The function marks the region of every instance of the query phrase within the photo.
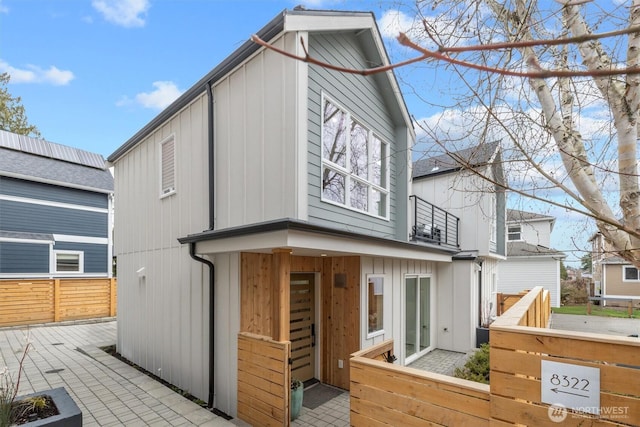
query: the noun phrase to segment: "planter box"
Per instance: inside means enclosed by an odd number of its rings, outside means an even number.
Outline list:
[[[16,397],[16,402],[30,397],[46,395],[51,397],[60,413],[57,415],[23,424],[20,426],[29,427],[43,426],[54,427],[81,427],[83,422],[82,419],[82,412],[64,387],[41,391],[26,395]]]
[[[476,347],[478,348],[484,343],[489,343],[489,328],[485,327],[476,327]]]

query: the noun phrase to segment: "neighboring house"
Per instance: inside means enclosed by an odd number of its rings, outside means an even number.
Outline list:
[[[429,232],[439,238],[443,238],[452,221],[459,221],[459,245],[462,250],[453,257],[453,263],[441,269],[441,275],[446,274],[452,284],[450,288],[439,289],[441,307],[456,307],[441,316],[448,316],[450,322],[464,322],[465,327],[487,326],[496,312],[495,300],[499,262],[505,259],[505,216],[506,202],[503,188],[504,181],[499,142],[492,142],[478,145],[457,152],[415,161],[413,168],[412,218],[417,218],[412,229],[412,238],[417,241],[429,241]],[[451,335],[439,328],[439,344],[451,341]],[[452,341],[449,346],[456,351],[467,351]],[[468,301],[478,306],[465,306],[460,304]],[[465,297],[469,292],[474,296],[469,300]],[[491,178],[494,183],[484,179],[480,175]],[[428,233],[424,230],[426,222]],[[447,214],[439,213],[441,209]]]
[[[619,256],[612,250],[612,246],[606,241],[602,233],[598,232],[590,239],[592,246],[592,269],[593,291],[590,296],[606,298],[612,298],[608,301],[603,301],[603,305],[627,305],[627,302],[616,302],[613,298],[621,298],[625,299],[630,298],[640,299],[640,273],[637,268]]]
[[[466,277],[458,276],[453,259],[460,250],[458,227],[467,229],[466,218],[445,225],[438,240],[409,238],[416,223],[410,208],[412,170],[411,151],[415,138],[411,119],[392,71],[366,76],[342,73],[287,57],[247,41],[107,158],[115,168],[117,204],[115,233],[118,264],[118,350],[124,357],[235,417],[260,408],[242,392],[248,379],[237,372],[245,360],[262,360],[255,350],[239,350],[239,340],[248,333],[280,342],[291,342],[291,374],[302,381],[315,379],[348,390],[350,354],[393,337],[398,364],[407,364],[434,348],[467,351],[475,347],[475,327],[480,305],[475,286],[465,280],[475,280],[478,257],[504,253],[501,225],[483,232],[496,247],[490,247],[479,233],[469,245],[478,252],[456,256],[467,259]],[[295,10],[282,12],[257,33],[261,38],[287,52],[303,56],[306,48],[314,58],[356,70],[389,63],[373,13]],[[485,214],[505,206],[501,194]],[[256,390],[253,378],[248,387]]]
[[[112,232],[113,175],[105,168],[105,161],[101,155],[47,141],[0,130],[0,278],[111,277],[112,253]]]
[[[563,252],[550,248],[550,242],[555,220],[552,216],[512,209],[507,209],[507,260],[501,264],[501,272],[498,287],[499,292],[509,294],[517,294],[524,290],[529,290],[536,286],[542,286],[550,292],[551,307],[559,307],[561,292],[560,266],[561,262],[567,256]]]

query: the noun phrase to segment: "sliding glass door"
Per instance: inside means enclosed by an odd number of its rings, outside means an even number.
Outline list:
[[[431,311],[430,307],[431,303],[431,290],[430,277],[422,276],[406,276],[405,301],[405,363],[408,363],[427,351],[431,344]]]

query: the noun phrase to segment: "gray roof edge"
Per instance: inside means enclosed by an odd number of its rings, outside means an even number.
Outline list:
[[[111,163],[116,161],[151,133],[156,128],[178,112],[204,91],[206,85],[216,81],[226,74],[259,49],[259,45],[248,39],[238,48],[165,109],[161,112],[108,157],[107,161]],[[268,41],[284,30],[284,17],[287,11],[285,10],[280,13],[259,31],[256,34],[264,40]]]

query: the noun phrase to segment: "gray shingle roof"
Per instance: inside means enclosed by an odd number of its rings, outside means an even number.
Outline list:
[[[507,209],[507,222],[524,222],[534,220],[555,220],[555,217],[547,215],[536,213],[518,210],[512,209]]]
[[[485,143],[472,147],[467,148],[453,153],[447,153],[433,157],[416,161],[413,165],[413,178],[419,178],[437,174],[456,171],[464,167],[465,162],[475,166],[480,166],[488,164],[494,156],[499,143],[496,141],[489,143]],[[463,163],[456,161],[458,157],[463,159]]]
[[[74,148],[0,130],[0,175],[4,175],[31,178],[63,185],[93,189],[105,192],[113,192],[114,188],[113,176],[105,167],[105,161],[101,155]]]
[[[553,256],[559,258],[564,258],[567,256],[564,252],[538,245],[535,245],[520,241],[507,242],[507,257],[541,256]]]

